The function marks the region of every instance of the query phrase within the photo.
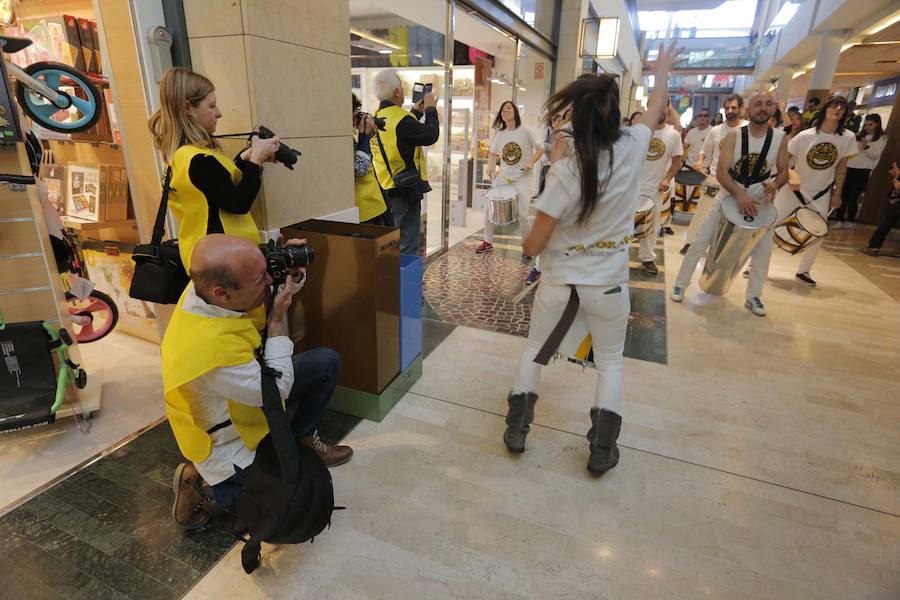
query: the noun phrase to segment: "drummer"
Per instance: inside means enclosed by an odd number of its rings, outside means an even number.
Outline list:
[[[750,124],[730,133],[722,140],[716,176],[726,193],[721,193],[701,225],[694,243],[690,247],[679,270],[670,297],[674,302],[682,302],[685,290],[690,282],[698,262],[712,242],[722,214],[721,201],[725,195],[734,196],[742,214],[756,215],[758,202],[771,202],[778,190],[787,182],[789,169],[787,143],[784,131],[768,127],[768,121],[777,108],[776,98],[769,92],[758,92],[750,99],[749,108]],[[745,306],[756,315],[765,317],[766,311],[760,297],[767,272],[772,243],[773,227],[759,241],[751,254],[752,264],[746,294]],[[745,132],[748,138],[746,154],[742,149]],[[763,153],[763,162],[757,167]],[[771,178],[776,171],[777,177]]]
[[[488,164],[486,168],[486,178],[494,180],[498,184],[515,186],[517,194],[519,226],[521,238],[525,240],[530,230],[529,207],[534,191],[532,171],[533,167],[544,155],[544,147],[532,130],[522,125],[520,114],[516,105],[511,101],[504,101],[491,127],[497,130],[491,144]],[[475,251],[477,255],[489,252],[493,249],[493,222],[491,216],[491,202],[487,201],[485,205],[484,238]],[[525,283],[530,284],[537,280],[541,273],[536,263]],[[527,260],[532,258],[523,253],[523,258]],[[499,172],[495,171],[499,162]]]
[[[708,108],[701,108],[694,118],[695,126],[690,129],[687,133],[684,140],[684,149],[687,156],[687,165],[695,168],[706,138],[712,129],[710,126],[710,112]]]
[[[681,137],[677,130],[666,122],[670,114],[668,108],[666,113],[660,115],[652,126],[654,130],[643,166],[638,175],[639,194],[643,198],[652,199],[654,204],[651,229],[649,233],[640,240],[639,259],[644,270],[654,274],[659,273],[655,261],[655,248],[661,221],[661,210],[664,201],[669,194],[672,180],[683,164],[683,149]]]
[[[846,175],[848,159],[859,151],[853,131],[845,129],[844,117],[847,109],[847,100],[841,96],[834,96],[828,99],[813,119],[813,126],[801,132],[789,141],[788,150],[796,173],[799,179],[799,189],[784,188],[779,193],[775,203],[779,223],[801,205],[816,210],[826,221],[830,212],[841,206],[841,193]],[[816,243],[803,252],[795,280],[810,287],[816,287],[816,281],[811,278],[810,271],[821,247],[821,243]]]
[[[712,127],[706,137],[697,157],[692,164],[695,170],[708,172],[709,176],[707,180],[690,224],[685,234],[685,243],[680,252],[684,256],[696,236],[700,226],[714,204],[720,187],[716,177],[720,143],[727,133],[747,124],[741,117],[744,104],[744,99],[738,94],[729,94],[724,101],[725,122]]]

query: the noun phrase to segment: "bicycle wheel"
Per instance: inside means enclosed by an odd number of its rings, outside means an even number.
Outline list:
[[[67,292],[66,298],[76,340],[80,343],[88,343],[96,341],[108,335],[116,325],[118,318],[118,310],[114,301],[105,293],[93,290],[88,298],[80,299]]]
[[[68,133],[81,131],[92,127],[100,117],[102,104],[102,97],[96,87],[85,74],[65,64],[52,62],[38,62],[25,67],[24,71],[61,95],[55,104],[18,80],[16,87],[16,97],[25,113],[43,127],[57,132]],[[74,94],[60,88],[74,88]]]

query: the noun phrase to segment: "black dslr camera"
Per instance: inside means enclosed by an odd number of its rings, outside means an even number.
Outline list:
[[[355,115],[354,123],[354,127],[358,129],[366,117],[370,114],[359,110]],[[378,130],[385,131],[386,123],[385,118],[377,117],[373,116],[373,121]]]
[[[266,268],[273,280],[273,285],[277,286],[285,283],[290,269],[305,267],[314,261],[314,249],[308,245],[299,246],[289,245],[277,245],[273,239],[266,244],[261,244],[259,247],[265,258],[267,264]]]
[[[293,170],[293,166],[301,155],[301,152],[290,147],[281,142],[275,156],[275,161],[281,163],[290,170]],[[258,135],[262,139],[268,139],[276,136],[273,132],[264,126],[260,125],[258,131],[250,134],[251,140],[254,135]]]

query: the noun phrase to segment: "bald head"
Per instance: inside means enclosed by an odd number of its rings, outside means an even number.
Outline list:
[[[190,275],[198,295],[208,303],[233,310],[244,311],[254,308],[262,303],[262,291],[270,281],[266,273],[266,262],[257,245],[244,238],[223,234],[210,234],[200,240],[193,250],[190,268]]]
[[[776,97],[772,92],[766,91],[760,91],[753,94],[750,99],[748,107],[748,114],[750,122],[759,125],[768,124],[769,119],[774,115],[777,108],[777,102]]]

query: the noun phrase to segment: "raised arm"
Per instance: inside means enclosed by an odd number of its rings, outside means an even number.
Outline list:
[[[673,66],[677,61],[679,56],[684,49],[683,47],[676,47],[676,41],[673,40],[666,49],[664,43],[660,43],[657,61],[648,62],[648,66],[654,76],[654,89],[648,101],[648,107],[644,118],[646,123],[656,123],[668,112],[668,76]]]

